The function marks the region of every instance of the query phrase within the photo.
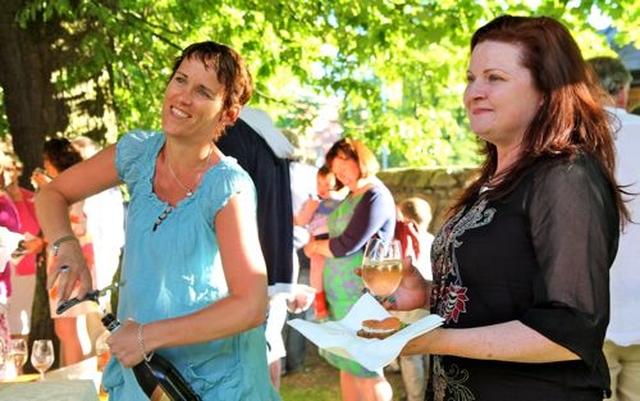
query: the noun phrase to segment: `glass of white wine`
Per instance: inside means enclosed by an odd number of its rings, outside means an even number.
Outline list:
[[[8,353],[8,360],[14,363],[16,375],[20,375],[23,367],[26,362],[27,354],[27,346],[25,340],[21,338],[16,338],[11,340]]]
[[[53,344],[51,340],[39,339],[34,341],[32,348],[31,356],[30,361],[34,368],[40,372],[40,380],[45,380],[45,372],[51,367],[53,363],[55,358]]]
[[[385,298],[393,294],[399,286],[403,276],[403,270],[400,243],[396,240],[388,241],[378,238],[372,238],[367,243],[364,253],[361,271],[361,275],[364,283],[369,292],[378,297]]]

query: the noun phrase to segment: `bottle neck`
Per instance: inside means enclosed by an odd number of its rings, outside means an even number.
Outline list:
[[[116,317],[112,313],[108,313],[103,316],[101,320],[104,326],[109,332],[113,332],[119,328],[121,324],[120,323]]]

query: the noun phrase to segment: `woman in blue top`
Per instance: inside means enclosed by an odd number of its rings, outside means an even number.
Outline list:
[[[129,131],[116,145],[107,148],[92,158],[66,171],[39,192],[36,202],[39,220],[48,241],[57,249],[57,257],[48,286],[57,280],[61,300],[67,299],[75,285],[81,295],[91,289],[91,279],[78,243],[72,236],[67,210],[69,204],[123,182],[127,185],[131,198],[127,219],[127,227],[118,315],[123,324],[108,340],[113,357],[103,373],[103,384],[113,400],[146,400],[129,368],[141,362],[147,353],[157,352],[173,363],[193,389],[205,400],[271,400],[279,398],[269,380],[263,324],[268,303],[266,269],[258,240],[255,213],[255,192],[251,179],[232,159],[224,156],[214,144],[226,126],[233,124],[252,92],[251,79],[240,56],[230,48],[213,42],[204,42],[189,46],[176,61],[164,97],[161,132]],[[61,273],[63,264],[71,268]]]

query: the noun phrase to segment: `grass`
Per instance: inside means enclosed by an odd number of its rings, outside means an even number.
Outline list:
[[[318,355],[317,349],[314,345],[307,342],[307,351],[303,370],[298,372],[288,374],[283,377],[281,382],[280,393],[283,401],[335,401],[341,399],[339,380],[339,371],[328,364],[323,358]],[[401,377],[399,373],[389,373],[385,375],[391,384],[394,391],[394,401],[399,401],[403,392]]]

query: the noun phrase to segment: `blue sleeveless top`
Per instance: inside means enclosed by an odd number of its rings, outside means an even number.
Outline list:
[[[118,316],[121,321],[128,318],[144,323],[188,314],[203,308],[227,296],[228,291],[220,259],[214,218],[216,214],[234,194],[241,192],[255,194],[253,183],[247,173],[239,167],[234,159],[226,157],[206,171],[199,186],[192,196],[185,198],[174,208],[157,197],[153,191],[153,178],[157,157],[166,139],[163,132],[133,131],[121,137],[116,148],[116,165],[120,178],[127,186],[131,198],[127,214],[125,248],[123,257],[122,284],[119,293]],[[271,384],[266,357],[266,344],[263,326],[233,336],[209,342],[161,349],[156,351],[171,362],[203,400],[280,400]],[[103,374],[103,384],[108,392],[111,400],[147,400],[130,369],[124,368],[112,357]]]

